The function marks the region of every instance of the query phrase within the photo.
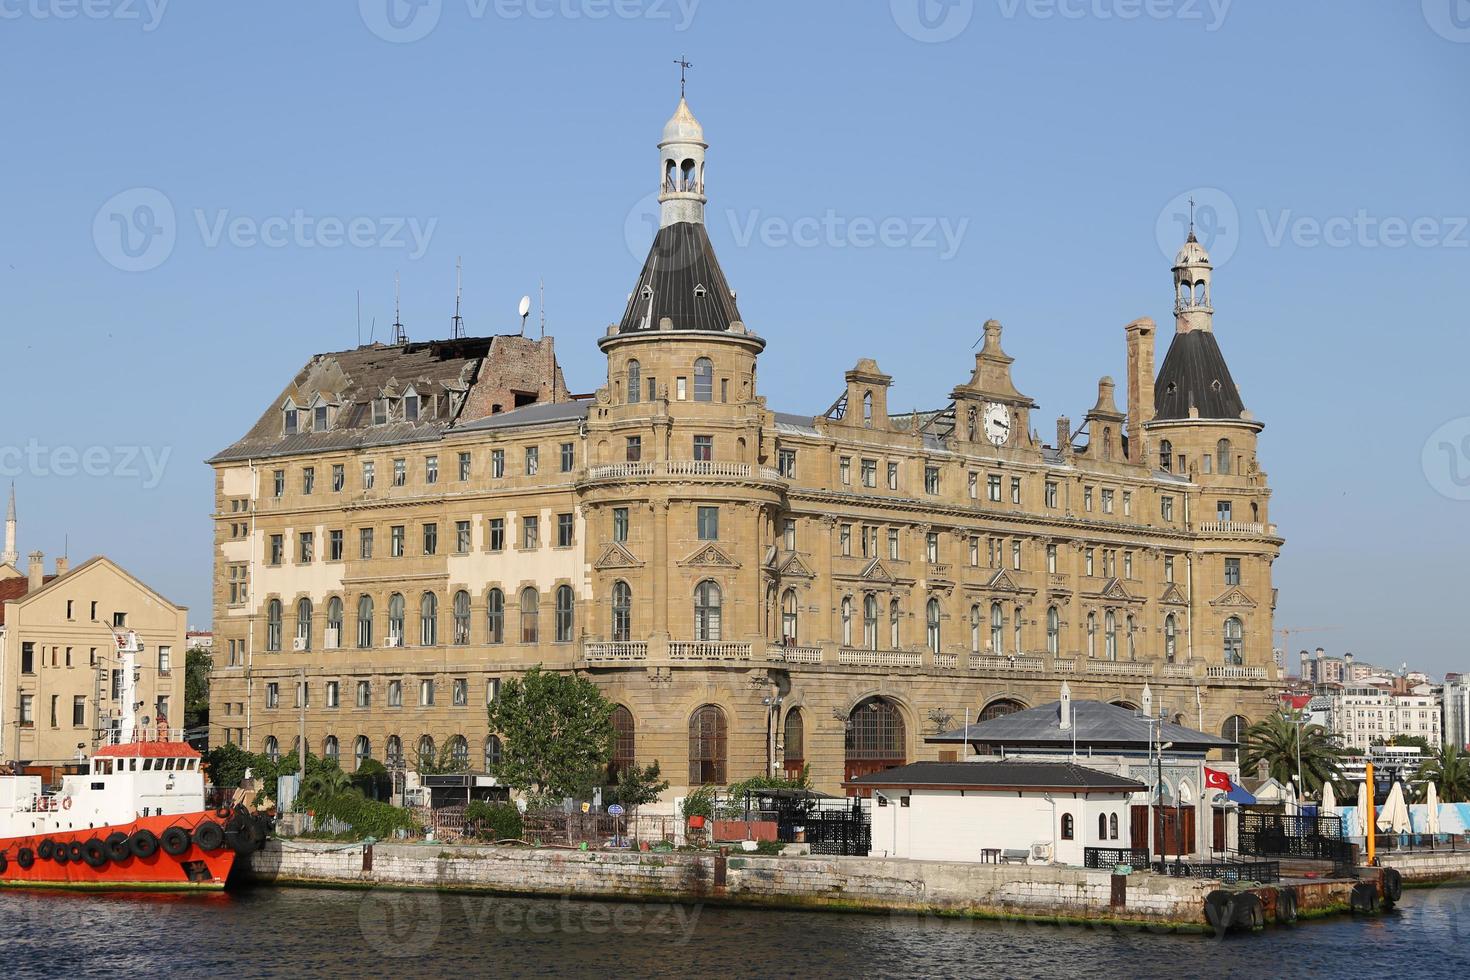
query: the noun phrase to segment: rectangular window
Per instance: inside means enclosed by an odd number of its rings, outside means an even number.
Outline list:
[[[1171,496],[1160,496],[1160,513],[1161,519],[1168,522],[1172,522],[1174,518],[1174,498]]]
[[[534,476],[538,474],[539,468],[539,447],[532,446],[525,449],[525,472],[527,476]]]
[[[788,518],[783,521],[783,545],[786,550],[793,551],[796,549],[796,520]]]
[[[359,528],[359,546],[360,558],[367,561],[373,557],[373,548],[374,528]]]
[[[494,479],[500,479],[504,477],[505,471],[505,452],[501,449],[495,449],[491,451],[491,477]]]
[[[386,424],[388,420],[388,404],[387,399],[378,398],[373,400],[373,424],[378,425]]]
[[[314,559],[314,532],[299,532],[299,563],[304,564],[310,564]]]
[[[1084,487],[1084,511],[1089,512],[1093,511],[1094,496],[1094,492],[1092,487]]]
[[[284,495],[285,479],[285,471],[277,469],[273,473],[273,497],[280,498]]]
[[[366,461],[362,463],[362,481],[364,490],[370,490],[374,488],[375,482],[375,463],[372,461]]]
[[[979,540],[978,536],[971,536],[969,539],[969,557],[971,567],[979,567]]]
[[[505,550],[505,518],[492,518],[489,522],[489,551],[494,552],[501,552]]]
[[[438,473],[439,471],[437,454],[425,457],[425,480],[427,484],[436,484],[438,481]]]
[[[419,687],[419,702],[420,706],[433,706],[435,702],[435,698],[434,683],[433,679],[421,679]]]
[[[1129,491],[1122,492],[1122,511],[1124,516],[1131,516],[1132,493]]]
[[[340,704],[339,681],[327,681],[325,684],[325,707],[330,708],[338,708]]]
[[[899,490],[899,464],[895,462],[889,462],[887,465],[887,478],[888,488],[895,491]]]
[[[74,696],[73,700],[72,715],[72,721],[73,727],[81,728],[86,726],[86,701],[85,696]]]
[[[332,492],[341,493],[345,486],[345,466],[342,464],[333,464],[332,469]]]
[[[575,466],[575,443],[562,443],[560,447],[560,471],[563,473],[569,473],[573,471]]]
[[[851,458],[843,455],[839,460],[839,480],[842,485],[851,485]]]
[[[1224,558],[1224,573],[1225,585],[1230,586],[1237,586],[1241,584],[1241,560],[1238,558]]]
[[[693,460],[698,461],[711,461],[713,457],[713,437],[708,435],[694,435],[693,440]]]
[[[310,495],[314,492],[315,472],[315,468],[311,466],[303,468],[302,481],[302,491],[304,495]]]
[[[34,642],[28,641],[21,644],[21,672],[25,674],[35,674],[35,646]]]
[[[393,487],[402,487],[406,485],[406,459],[401,458],[393,460]]]
[[[900,533],[898,529],[891,527],[888,531],[888,546],[889,556],[891,560],[899,560],[900,556]]]
[[[403,557],[405,552],[405,534],[406,528],[402,525],[395,525],[390,528],[390,557],[397,558]]]
[[[391,680],[388,682],[387,705],[390,707],[402,707],[402,680]]]
[[[457,678],[453,680],[452,694],[452,701],[454,706],[459,707],[467,706],[468,702],[468,684],[467,679],[461,678]]]
[[[1174,560],[1174,556],[1165,556],[1164,561],[1164,578],[1167,583],[1172,583],[1175,581]]]
[[[778,471],[781,476],[789,480],[796,478],[796,470],[797,454],[795,449],[780,449],[778,453]]]
[[[1133,577],[1133,551],[1125,551],[1124,556],[1124,578],[1131,580]]]
[[[1084,554],[1084,574],[1092,577],[1095,573],[1094,560],[1095,553],[1093,548],[1086,548]]]
[[[248,600],[247,566],[244,562],[228,566],[228,596],[230,605],[240,605]]]
[[[333,561],[341,561],[344,557],[344,535],[341,529],[329,531],[329,553],[328,560]]]
[[[628,436],[626,439],[626,462],[637,462],[641,461],[641,436]]]
[[[1231,501],[1217,501],[1217,521],[1224,523],[1229,523],[1233,519],[1232,514],[1233,510]]]
[[[851,556],[851,524],[842,524],[839,528],[839,548],[841,556]]]
[[[978,478],[979,474],[975,472],[968,472],[968,494],[970,499],[978,499]]]
[[[1052,509],[1058,508],[1058,484],[1053,481],[1047,481],[1045,485],[1045,506]]]
[[[1012,541],[1011,549],[1012,555],[1012,566],[1014,570],[1021,570],[1022,566],[1022,542],[1018,539]]]
[[[427,556],[432,556],[437,554],[437,523],[425,523],[422,528],[423,550],[423,554]]]
[[[523,532],[522,539],[522,548],[526,550],[533,550],[539,548],[539,516],[525,516],[522,521]]]
[[[1022,480],[1018,477],[1012,477],[1010,483],[1010,494],[1011,502],[1018,505],[1022,503]]]
[[[496,677],[487,678],[486,695],[486,705],[490,704],[494,702],[498,699],[500,688],[500,678]]]
[[[22,694],[20,700],[20,706],[19,721],[22,728],[30,728],[34,727],[34,696],[29,694]]]
[[[1101,494],[1102,512],[1106,514],[1112,514],[1114,511],[1114,491],[1110,489],[1102,489]]]
[[[687,377],[677,377],[676,382],[676,399],[680,401],[687,400]]]
[[[997,474],[989,474],[987,477],[987,499],[992,502],[1001,502],[1002,498],[1002,487],[1001,476]]]
[[[455,549],[457,554],[465,554],[469,552],[471,547],[471,522],[466,520],[456,521],[456,544]]]
[[[612,526],[612,533],[613,541],[620,544],[627,542],[629,530],[629,507],[618,507],[613,509]]]
[[[284,412],[284,433],[287,435],[293,435],[298,433],[299,415],[298,411],[293,409],[289,409]]]
[[[310,706],[309,695],[309,682],[298,682],[295,686],[295,699],[294,706],[299,708]]]
[[[937,564],[939,560],[939,545],[937,532],[927,532],[925,540],[926,556],[927,562],[931,564]]]
[[[557,515],[557,548],[567,548],[572,546],[574,542],[574,515],[570,513]]]
[[[1058,546],[1055,544],[1048,544],[1046,548],[1047,568],[1049,574],[1057,574],[1058,552]]]
[[[708,541],[715,541],[719,539],[719,507],[699,507],[697,514],[697,526],[699,540]]]
[[[924,478],[925,492],[930,495],[937,495],[940,491],[940,471],[938,466],[930,465],[926,465]]]
[[[458,455],[458,478],[460,482],[466,482],[470,480],[472,472],[472,456],[470,452],[460,452]]]
[[[266,684],[266,709],[274,709],[279,707],[279,684],[276,682],[270,682]]]
[[[872,459],[863,459],[861,462],[861,477],[863,486],[869,488],[876,488],[877,482],[877,461]]]
[[[359,680],[356,685],[356,706],[359,708],[367,708],[371,706],[371,686],[369,681],[365,680]]]

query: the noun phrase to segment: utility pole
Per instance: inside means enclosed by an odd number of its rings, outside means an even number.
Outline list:
[[[306,669],[303,665],[300,669],[299,692],[299,726],[298,749],[299,776],[300,782],[297,789],[298,795],[304,786],[306,775],[306,758],[307,754],[306,733],[306,706],[308,695],[306,676]]]

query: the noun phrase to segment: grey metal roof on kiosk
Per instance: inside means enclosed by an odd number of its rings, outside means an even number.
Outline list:
[[[918,762],[851,779],[849,785],[869,787],[928,787],[933,788],[1082,791],[1107,792],[1135,792],[1147,789],[1144,784],[1128,778],[1071,763],[1000,761],[976,761],[972,762]]]
[[[1072,700],[1072,729],[1060,728],[1060,700],[928,737],[929,743],[980,743],[1006,747],[1070,747],[1074,742],[1080,747],[1147,747],[1151,741],[1173,742],[1175,750],[1225,748],[1236,746],[1231,740],[1166,722],[1161,727],[1131,710],[1100,701]]]

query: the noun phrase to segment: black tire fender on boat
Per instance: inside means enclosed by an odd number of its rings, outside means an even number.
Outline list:
[[[1224,890],[1215,890],[1206,896],[1204,909],[1206,921],[1213,929],[1217,937],[1222,937],[1229,931],[1234,918],[1235,894]]]
[[[52,858],[57,864],[65,866],[69,860],[69,851],[65,843],[54,843],[48,840],[46,844],[52,844],[53,850]]]
[[[1276,923],[1281,924],[1288,924],[1297,922],[1299,909],[1296,887],[1282,887],[1278,892],[1276,911]]]
[[[1373,882],[1359,882],[1353,886],[1350,897],[1350,906],[1352,913],[1373,914],[1378,911],[1379,903],[1378,889]]]
[[[3,875],[8,869],[8,860],[7,856],[4,852],[0,852],[0,875]]]
[[[82,846],[83,859],[91,868],[100,868],[106,865],[109,859],[107,848],[101,840],[94,837],[85,842]]]
[[[202,850],[206,852],[216,852],[224,845],[225,839],[224,832],[218,824],[211,820],[206,819],[196,826],[193,833],[193,842]]]
[[[38,845],[37,852],[37,856],[42,860],[50,860],[55,856],[56,844],[49,838],[44,840]]]
[[[183,855],[193,845],[188,831],[179,826],[173,826],[166,829],[160,837],[161,846],[166,854],[176,857]]]
[[[1399,902],[1402,896],[1403,884],[1401,872],[1394,868],[1383,868],[1382,873],[1382,880],[1384,904],[1390,908]]]
[[[80,863],[84,861],[85,857],[82,841],[72,841],[66,845],[69,861],[76,863]]]
[[[36,858],[34,853],[29,847],[22,847],[17,851],[16,861],[22,869],[28,870],[34,865]]]
[[[132,852],[128,844],[128,835],[121,831],[113,831],[104,842],[104,846],[107,850],[109,858],[114,862],[121,862],[132,858]]]
[[[225,821],[229,819],[233,812],[232,808],[228,806],[220,806],[215,811],[214,816],[221,821]]]
[[[1243,892],[1236,895],[1232,918],[1232,926],[1247,931],[1254,931],[1264,928],[1265,924],[1264,905],[1258,896],[1249,892]]]
[[[133,855],[138,858],[145,859],[154,855],[159,847],[159,837],[150,830],[145,828],[134,832],[130,837],[129,845]]]

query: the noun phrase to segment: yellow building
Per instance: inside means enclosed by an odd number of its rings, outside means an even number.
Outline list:
[[[994,320],[969,375],[946,381],[929,413],[889,414],[887,374],[856,351],[831,409],[817,416],[773,412],[757,389],[757,363],[768,343],[745,324],[705,231],[705,133],[683,100],[660,141],[662,226],[621,320],[599,339],[609,373],[592,399],[568,398],[549,342],[503,337],[378,345],[314,357],[245,436],[216,456],[215,667],[211,712],[212,739],[288,752],[303,722],[313,751],[411,764],[419,748],[450,748],[477,768],[499,750],[483,711],[502,679],[537,664],[585,673],[619,704],[619,763],[658,761],[677,786],[810,766],[823,789],[867,771],[938,754],[923,734],[1055,699],[1063,679],[1077,696],[1140,705],[1145,685],[1174,720],[1234,736],[1272,708],[1272,563],[1283,544],[1268,516],[1270,492],[1255,453],[1261,426],[1245,409],[1212,330],[1210,258],[1191,234],[1174,265],[1176,332],[1156,374],[1154,322],[1143,318],[1121,329],[1128,366],[1125,411],[1106,377],[1080,427],[1061,417],[1048,441],[1032,425],[1037,405],[1019,390]]]
[[[72,569],[65,558],[56,559],[54,574],[45,574],[42,553],[31,553],[24,574],[16,568],[14,498],[12,490],[5,555],[0,563],[0,762],[52,773],[75,762],[80,754],[95,749],[121,723],[122,666],[116,652],[116,630],[135,631],[145,648],[138,665],[138,716],[146,729],[156,728],[160,722],[181,726],[184,694],[184,640],[188,609],[176,606],[105,557],[95,557]]]

